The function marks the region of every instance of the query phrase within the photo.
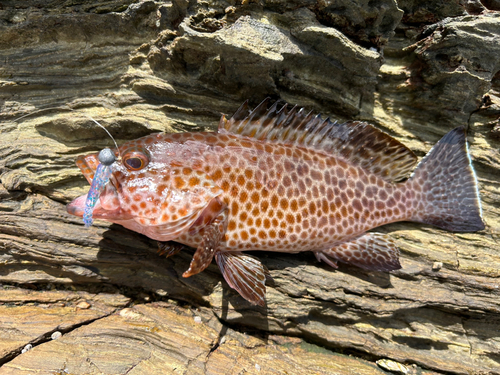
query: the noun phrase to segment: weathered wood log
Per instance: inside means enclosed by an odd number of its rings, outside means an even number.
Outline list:
[[[19,3],[6,1],[0,7],[0,289],[0,374],[43,373],[204,373],[371,374],[384,373],[374,362],[386,358],[405,364],[408,373],[500,374],[500,242],[500,121],[500,16],[494,2],[470,3],[465,9],[453,3],[438,9],[426,2],[392,1],[349,2],[281,1],[201,2],[177,0],[170,2],[83,1],[66,7],[46,8],[30,0]],[[247,98],[253,106],[267,96],[303,106],[340,120],[355,119],[370,121],[423,156],[442,135],[455,126],[467,126],[471,156],[478,175],[486,229],[478,233],[457,234],[414,223],[398,223],[381,228],[399,242],[403,269],[389,273],[369,272],[343,264],[335,271],[317,262],[311,254],[257,253],[275,280],[267,289],[267,308],[253,307],[227,286],[215,264],[192,278],[181,278],[193,254],[185,251],[167,260],[156,255],[156,242],[118,226],[99,221],[85,229],[80,219],[66,213],[65,204],[88,190],[88,184],[74,164],[75,156],[113,145],[103,130],[96,127],[89,116],[101,122],[120,143],[152,132],[214,130],[221,113],[230,114]]]

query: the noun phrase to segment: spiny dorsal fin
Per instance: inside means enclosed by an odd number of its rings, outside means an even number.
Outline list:
[[[321,117],[296,106],[289,109],[287,103],[280,108],[276,102],[268,109],[269,97],[251,111],[246,101],[228,121],[222,116],[219,126],[219,131],[224,130],[230,133],[242,136],[251,137],[259,140],[280,143],[293,144],[322,151],[357,165],[389,181],[398,181],[406,178],[415,166],[417,159],[413,152],[396,140],[385,133],[366,123],[357,121],[350,121],[343,123],[331,122],[327,117],[324,121]]]

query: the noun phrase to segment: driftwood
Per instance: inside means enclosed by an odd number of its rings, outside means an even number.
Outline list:
[[[287,374],[382,374],[394,362],[374,362],[381,359],[399,362],[406,373],[500,374],[500,154],[500,9],[497,1],[449,2],[440,6],[417,1],[260,1],[78,1],[44,7],[40,1],[6,1],[0,4],[0,336],[0,374],[155,374],[229,374],[252,373]],[[166,259],[157,256],[155,242],[118,226],[98,221],[89,230],[83,227],[81,220],[66,213],[65,204],[89,188],[74,162],[77,155],[112,145],[108,137],[87,116],[100,121],[120,143],[156,131],[191,131],[215,129],[221,113],[232,114],[246,98],[254,105],[267,96],[297,104],[339,120],[358,119],[369,121],[397,138],[422,157],[445,132],[458,125],[467,126],[471,155],[479,179],[486,229],[478,233],[455,234],[424,225],[400,223],[381,228],[399,242],[403,269],[389,273],[368,272],[342,264],[336,272],[308,255],[257,253],[275,280],[267,289],[267,308],[253,307],[227,286],[215,264],[188,280],[181,277],[193,254],[188,251]]]

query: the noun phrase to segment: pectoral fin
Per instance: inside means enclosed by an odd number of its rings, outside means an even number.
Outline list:
[[[265,296],[266,290],[265,283],[268,272],[257,258],[238,252],[220,252],[215,253],[216,261],[226,281],[230,287],[234,289],[244,298],[253,304],[265,307]]]
[[[227,226],[227,209],[224,207],[220,213],[207,225],[203,228],[202,237],[203,238],[194,255],[188,270],[183,273],[183,277],[189,277],[203,271],[212,261],[213,257],[219,246],[219,245],[225,234]]]
[[[375,233],[365,233],[365,234],[352,240],[352,241],[343,243],[333,248],[316,252],[317,259],[325,262],[337,269],[335,260],[354,265],[368,270],[381,271],[389,271],[402,268],[399,261],[399,249],[391,238],[385,234]]]

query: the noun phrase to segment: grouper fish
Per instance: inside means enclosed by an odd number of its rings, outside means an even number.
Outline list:
[[[482,230],[484,226],[476,178],[469,155],[464,127],[459,127],[446,134],[417,165],[417,156],[400,142],[365,122],[353,121],[338,123],[299,108],[279,105],[266,99],[252,111],[245,102],[229,120],[223,115],[216,132],[197,132],[152,134],[124,144],[114,151],[117,159],[111,166],[112,173],[93,210],[93,217],[115,223],[159,241],[161,250],[169,257],[181,249],[170,241],[196,248],[188,270],[182,276],[189,277],[202,271],[215,259],[227,283],[253,304],[265,306],[265,282],[269,273],[256,257],[248,255],[243,251],[258,250],[294,253],[311,250],[318,259],[337,269],[337,261],[376,271],[389,271],[401,268],[398,248],[389,235],[366,231],[388,223],[406,221],[431,224],[449,231],[466,232]],[[90,184],[99,163],[97,153],[78,157],[77,164]],[[77,198],[66,207],[69,213],[83,217],[86,195]]]

